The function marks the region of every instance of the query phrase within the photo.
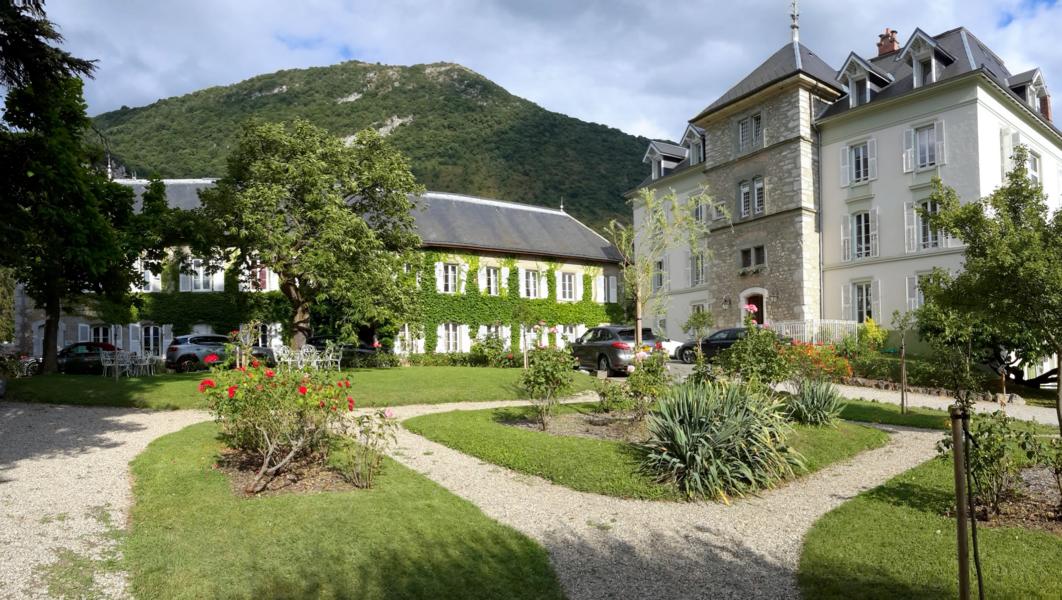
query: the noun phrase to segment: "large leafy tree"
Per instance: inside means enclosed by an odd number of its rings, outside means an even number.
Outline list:
[[[324,301],[340,308],[352,324],[393,322],[413,310],[415,294],[410,278],[402,275],[410,253],[420,245],[414,230],[410,195],[421,192],[405,158],[373,130],[360,132],[350,145],[306,121],[298,119],[289,125],[251,121],[243,128],[228,162],[227,174],[214,188],[201,192],[203,220],[214,225],[213,252],[244,267],[266,266],[277,274],[281,291],[291,305],[292,346],[300,348],[311,333],[311,307]]]
[[[1062,259],[1062,211],[1049,212],[1042,186],[1029,178],[1026,166],[1028,151],[1020,145],[1013,156],[1014,169],[1008,173],[1003,185],[986,198],[962,205],[956,192],[937,181],[932,197],[940,207],[937,214],[927,216],[931,225],[963,240],[966,245],[964,270],[956,274],[937,273],[926,288],[927,301],[967,316],[973,322],[982,324],[992,333],[1007,340],[1008,347],[1027,359],[1062,356]],[[1055,407],[1062,431],[1062,388],[1060,384]]]
[[[54,26],[45,16],[43,0],[0,0],[0,85],[7,87],[19,87],[45,84],[70,77],[89,76],[93,70],[93,62],[74,57],[57,46],[64,40]]]
[[[88,125],[80,79],[67,78],[11,88],[6,98],[4,122],[10,127],[0,134],[0,214],[4,214],[3,242],[0,246],[0,264],[11,268],[15,278],[46,315],[43,343],[45,373],[55,370],[58,325],[63,306],[76,305],[87,291],[123,302],[138,275],[133,267],[142,249],[141,234],[151,228],[148,215],[134,213],[132,190],[109,181],[105,175],[88,166],[90,152],[83,137]]]

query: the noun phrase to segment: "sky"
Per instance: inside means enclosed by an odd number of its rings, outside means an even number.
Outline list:
[[[154,101],[287,68],[329,65],[348,60],[404,65],[445,61],[458,63],[477,71],[515,94],[554,111],[648,137],[678,139],[689,120],[790,39],[790,0],[768,0],[648,2],[641,0],[384,0],[380,1],[306,0],[47,0],[46,11],[66,38],[65,47],[77,56],[99,60],[96,75],[84,88],[90,114]],[[1062,28],[1062,7],[1054,0],[902,0],[858,3],[805,0],[799,4],[801,41],[837,69],[851,51],[873,57],[878,36],[886,27],[897,30],[904,43],[917,26],[931,35],[962,25],[967,27],[1001,57],[1013,73],[1040,66],[1050,91],[1055,83],[1062,89],[1062,52],[1052,45]]]

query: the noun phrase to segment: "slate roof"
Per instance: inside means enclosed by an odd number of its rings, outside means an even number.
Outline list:
[[[660,140],[650,140],[650,146],[655,148],[662,154],[677,158],[684,158],[687,153],[687,149],[679,144],[673,142]]]
[[[416,228],[426,247],[482,250],[584,260],[594,262],[619,262],[621,258],[616,249],[604,238],[562,210],[447,193],[427,192],[413,199],[417,207],[413,213]],[[173,207],[188,210],[199,207],[198,190],[213,186],[215,179],[165,179],[168,204]],[[117,183],[132,187],[137,197],[135,208],[140,209],[140,197],[149,182],[141,179],[117,179]]]
[[[702,111],[692,120],[696,120],[708,113],[712,112],[752,94],[774,83],[787,78],[797,73],[803,73],[843,92],[843,87],[835,78],[836,70],[804,45],[797,42],[791,42],[786,44],[739,82]]]
[[[427,192],[414,200],[419,207],[413,212],[417,229],[426,247],[473,249],[577,259],[599,262],[619,262],[621,258],[616,249],[604,238],[565,212],[560,210],[449,193]]]
[[[1013,76],[1000,58],[963,26],[932,37],[940,49],[955,59],[938,71],[937,81],[926,87],[979,70],[1025,106],[1024,100],[1012,91],[1011,86],[1018,85],[1017,79],[1027,76],[1031,79],[1031,71]],[[912,69],[908,61],[896,61],[902,50],[869,59],[870,64],[892,75],[895,81],[878,92],[869,103],[857,107],[872,106],[878,101],[902,96],[914,90]],[[820,114],[818,119],[826,119],[855,109],[850,107],[846,94]],[[1059,131],[1037,111],[1031,110],[1043,123],[1057,132]]]

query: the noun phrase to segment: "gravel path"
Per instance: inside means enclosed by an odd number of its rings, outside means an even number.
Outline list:
[[[739,501],[728,507],[715,503],[669,503],[626,500],[578,492],[478,460],[401,429],[397,459],[480,507],[486,514],[540,541],[548,550],[563,586],[572,600],[607,598],[673,599],[700,598],[799,598],[795,577],[803,536],[819,517],[850,498],[932,457],[940,432],[888,427],[892,437],[885,447],[865,453],[756,498]],[[456,409],[469,410],[518,405],[520,401],[399,407],[394,409],[399,419]]]
[[[124,576],[107,563],[116,557],[117,533],[124,525],[132,497],[127,464],[154,439],[210,417],[200,411],[160,411],[2,402],[0,406],[0,598],[40,598],[68,594],[112,598],[124,597]],[[89,574],[96,576],[91,589],[77,588],[77,581]]]

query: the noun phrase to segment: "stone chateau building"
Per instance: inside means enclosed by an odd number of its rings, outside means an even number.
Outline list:
[[[937,175],[965,201],[979,200],[1001,184],[1017,143],[1032,149],[1028,169],[1056,206],[1062,189],[1062,134],[1052,123],[1050,96],[1039,69],[1012,74],[1002,60],[969,31],[961,27],[933,36],[916,29],[902,45],[895,31],[886,28],[869,58],[853,51],[837,70],[800,42],[795,14],[791,40],[689,122],[679,142],[652,141],[645,155],[651,173],[643,185],[661,195],[673,190],[681,203],[705,188],[713,205],[696,211],[711,231],[697,248],[673,247],[656,264],[655,286],[663,296],[664,313],[655,320],[657,330],[681,338],[681,326],[693,311],[711,310],[719,327],[738,325],[748,304],[757,306],[757,320],[796,330],[830,321],[857,323],[872,317],[887,326],[894,310],[905,311],[920,307],[919,277],[937,267],[961,269],[963,249],[958,242],[937,233],[919,218],[917,208],[936,210],[928,200],[931,179]],[[635,225],[644,219],[643,210],[635,204]]]

